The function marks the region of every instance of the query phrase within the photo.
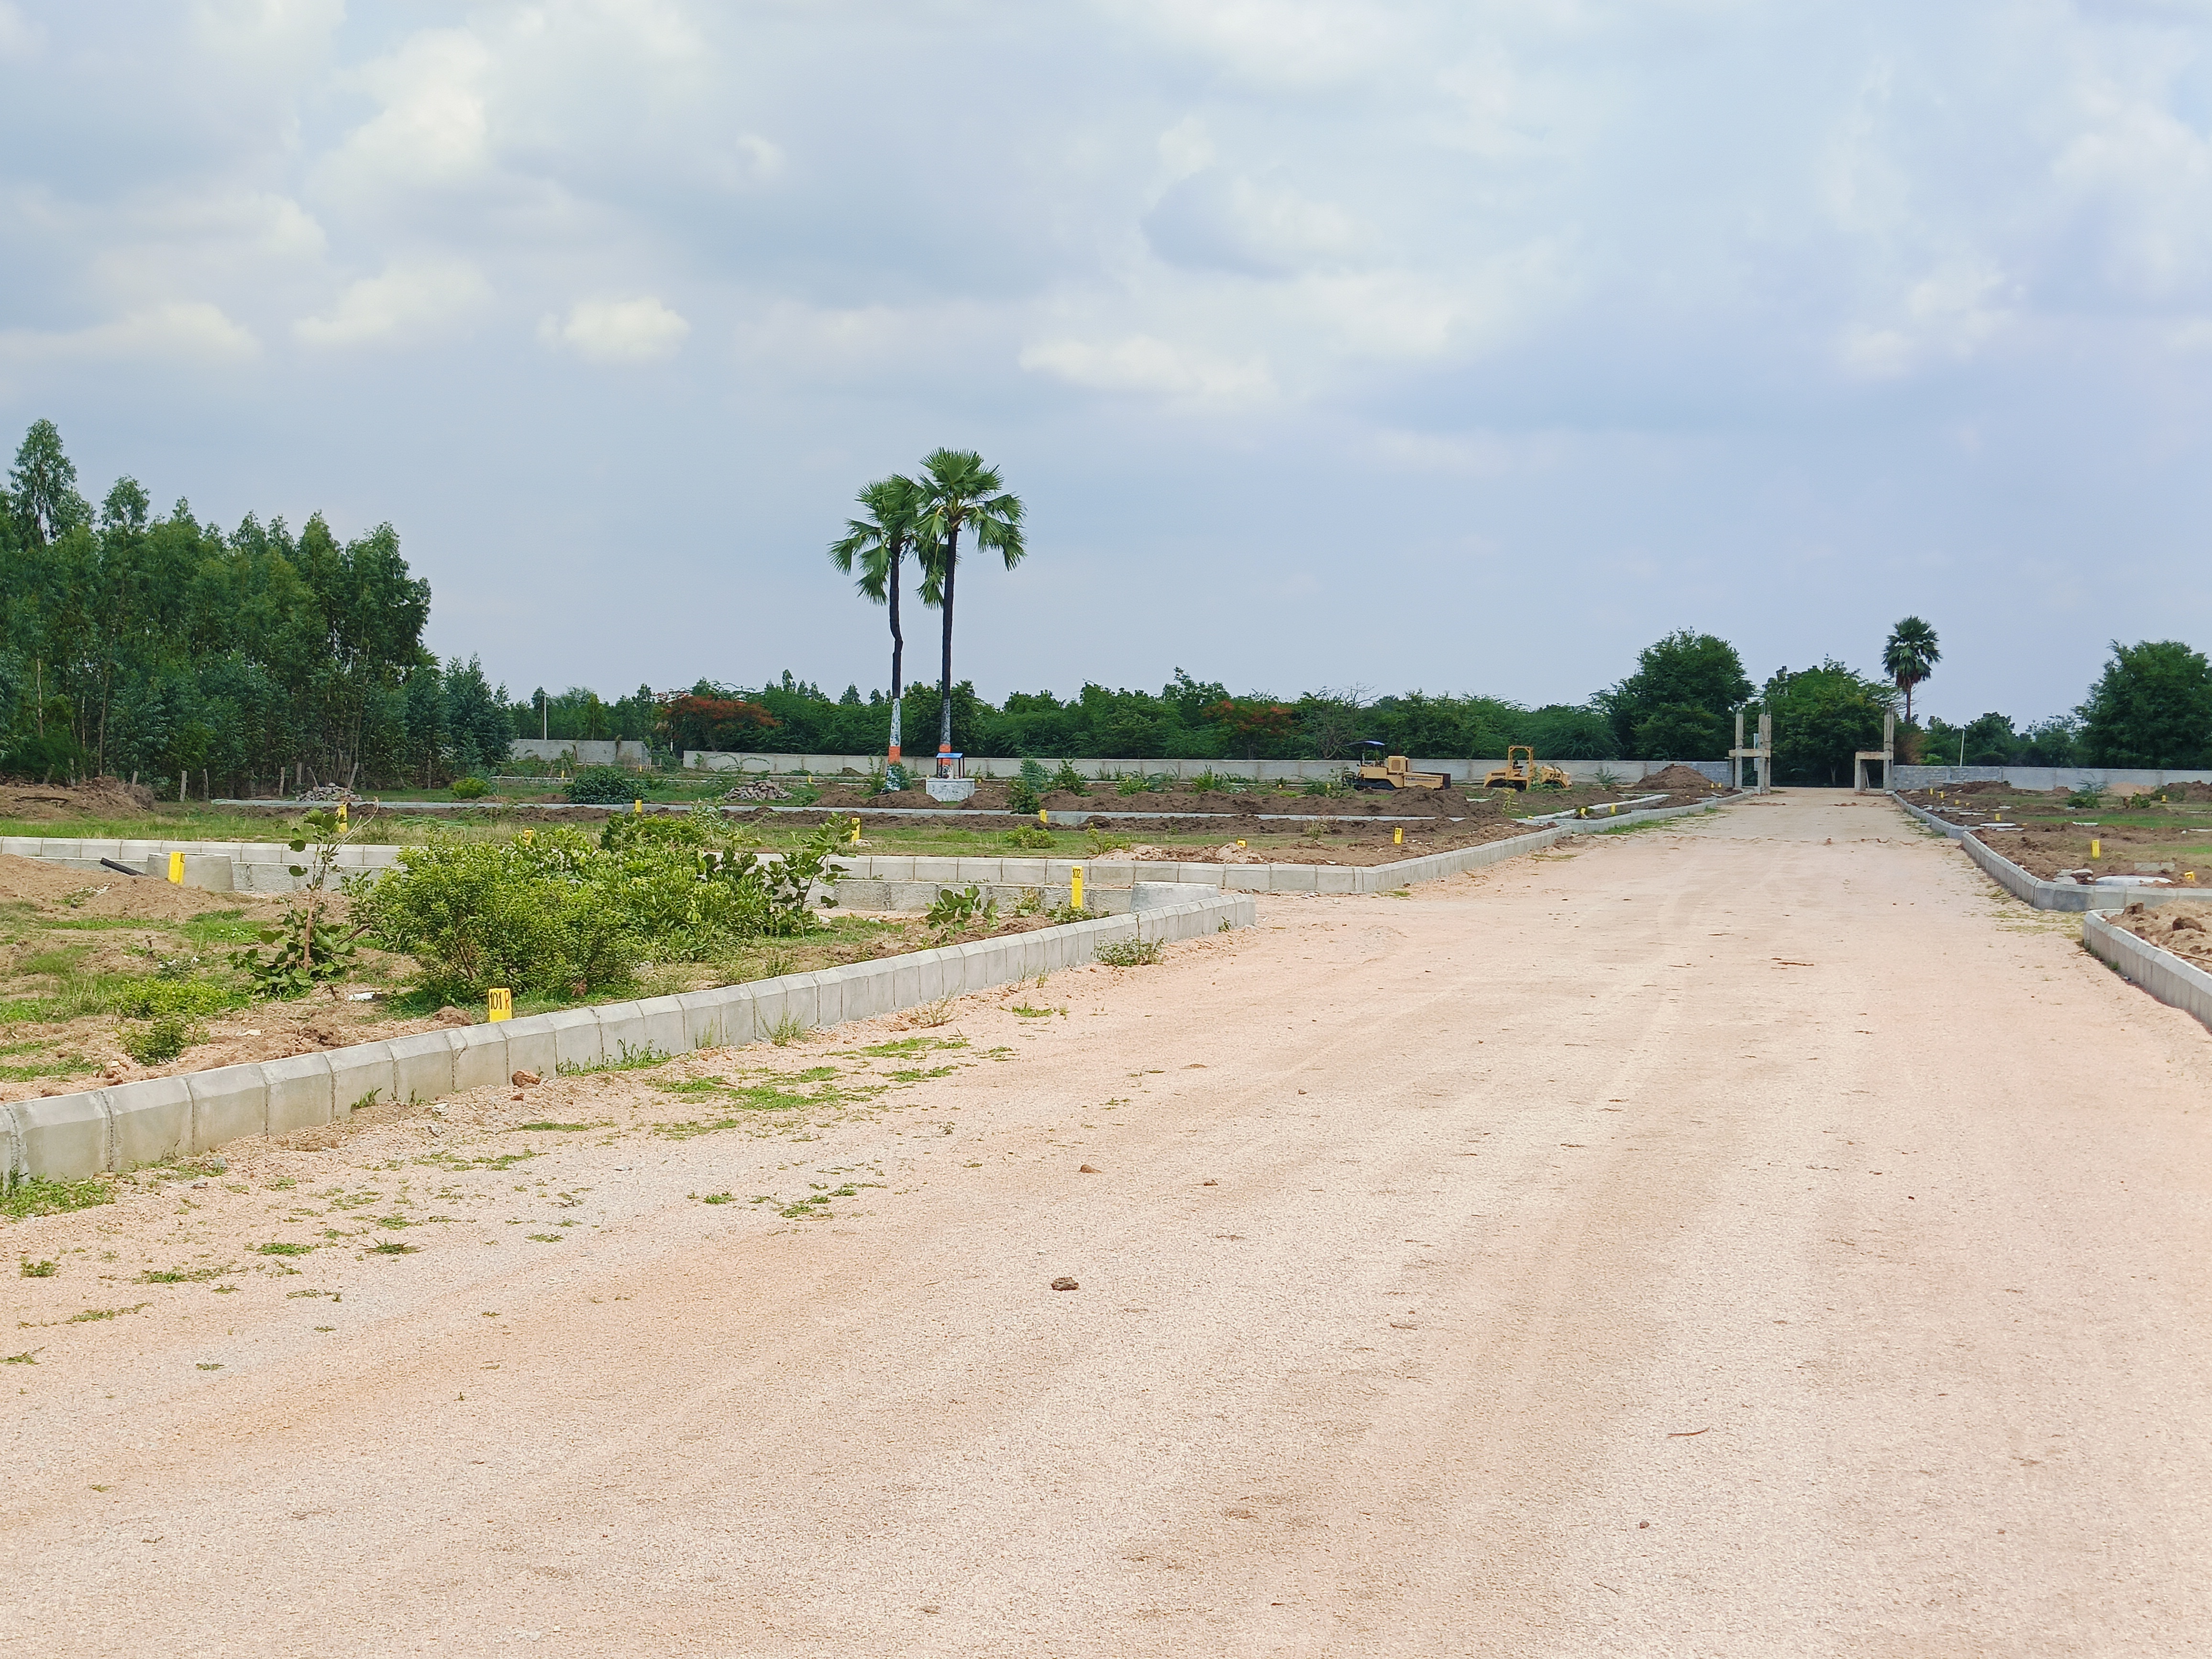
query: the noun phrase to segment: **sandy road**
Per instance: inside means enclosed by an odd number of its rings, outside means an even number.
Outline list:
[[[572,1203],[593,1221],[563,1246],[523,1244],[487,1209],[404,1259],[313,1257],[300,1284],[343,1288],[337,1304],[258,1279],[95,1325],[52,1323],[88,1298],[99,1245],[122,1262],[268,1236],[270,1158],[241,1183],[15,1226],[19,1255],[62,1254],[63,1277],[8,1286],[48,1351],[0,1378],[7,1468],[0,1650],[20,1653],[969,1655],[2170,1655],[2212,1646],[2210,1035],[2132,990],[1886,805],[1807,792],[1386,898],[1271,902],[1258,931],[1186,946],[1161,969],[1063,976],[1038,994],[1067,1017],[963,1016],[979,1060],[805,1139],[615,1133],[544,1153],[520,1203]],[[823,1222],[685,1199],[713,1186],[786,1194],[828,1180],[879,1181]],[[642,1085],[629,1074],[563,1082],[562,1111],[623,1121]],[[368,1182],[392,1147],[367,1139],[339,1157]],[[494,1170],[477,1197],[524,1189]]]

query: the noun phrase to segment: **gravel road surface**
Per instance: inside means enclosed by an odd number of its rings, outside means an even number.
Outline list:
[[[495,1092],[379,1121],[325,1148],[244,1146],[223,1172],[6,1230],[16,1254],[58,1271],[6,1282],[21,1360],[1,1370],[0,1653],[1001,1656],[2177,1655],[2212,1646],[2211,1033],[2136,992],[2077,949],[2078,921],[2028,913],[1883,801],[1798,791],[1674,826],[1589,840],[1396,897],[1267,900],[1259,929],[1176,947],[1160,967],[1079,973],[968,1004],[926,1037],[968,1046],[868,1058],[866,1046],[917,1035],[884,1021],[772,1048]],[[732,1127],[657,1129],[769,1074],[808,1108],[731,1108]]]

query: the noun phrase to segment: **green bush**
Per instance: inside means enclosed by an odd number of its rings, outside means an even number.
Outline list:
[[[1115,967],[1127,967],[1158,964],[1162,959],[1162,945],[1158,941],[1128,940],[1099,945],[1094,951],[1094,960],[1104,965]]]
[[[163,1064],[178,1057],[200,1036],[190,1021],[181,1014],[168,1013],[155,1018],[141,1025],[125,1027],[119,1035],[120,1046],[135,1062],[147,1066]]]
[[[613,765],[580,768],[569,781],[566,792],[568,800],[573,804],[607,805],[625,804],[641,797],[644,786],[635,775]]]
[[[1131,774],[1122,775],[1115,781],[1115,789],[1117,795],[1132,796],[1144,793],[1147,787],[1147,781],[1142,774]]]
[[[1040,797],[1036,789],[1024,780],[1018,779],[1009,783],[1007,796],[1007,811],[1025,816],[1032,815],[1039,810],[1042,804]]]
[[[453,780],[449,791],[453,799],[459,800],[473,800],[483,798],[489,791],[489,785],[483,778],[477,776],[465,776]]]
[[[1001,838],[1006,845],[1018,848],[1036,850],[1050,850],[1058,845],[1054,836],[1042,826],[1026,826],[1005,832]]]
[[[996,901],[984,897],[978,886],[971,885],[963,890],[942,889],[926,915],[926,923],[942,938],[973,925],[991,926],[996,920]]]
[[[427,991],[447,1001],[471,1000],[493,986],[556,998],[592,994],[629,985],[641,961],[699,960],[745,938],[801,933],[812,925],[808,908],[815,886],[835,881],[836,825],[824,825],[805,848],[773,861],[736,842],[709,814],[681,818],[617,817],[604,826],[598,845],[574,830],[558,829],[502,843],[439,844],[403,850],[398,866],[357,895],[353,917],[379,945],[415,957]]]
[[[1052,786],[1052,775],[1042,763],[1034,758],[1024,758],[1019,763],[1018,770],[1019,781],[1034,793],[1042,794],[1048,792]]]
[[[1089,792],[1089,783],[1073,768],[1072,762],[1063,759],[1052,775],[1051,785],[1053,790],[1085,796]]]

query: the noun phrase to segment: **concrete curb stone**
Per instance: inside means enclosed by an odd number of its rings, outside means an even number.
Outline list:
[[[2084,918],[2083,943],[2089,951],[2158,1000],[2189,1013],[2209,1027],[2212,1027],[2212,975],[2181,957],[2092,913]]]

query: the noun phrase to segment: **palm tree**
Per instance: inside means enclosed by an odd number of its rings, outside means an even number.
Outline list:
[[[1003,491],[1001,473],[985,464],[979,453],[940,448],[924,458],[916,535],[925,573],[925,599],[933,596],[942,612],[941,717],[939,753],[950,753],[952,736],[952,647],[955,591],[960,532],[972,526],[977,547],[999,551],[1006,568],[1012,570],[1025,555],[1022,534],[1023,504],[1017,496]]]
[[[1909,616],[1894,625],[1887,641],[1882,659],[1884,668],[1905,697],[1905,720],[1909,725],[1912,719],[1912,699],[1915,688],[1929,677],[1941,655],[1936,635],[1929,623],[1916,616]]]
[[[908,550],[921,551],[917,544],[917,523],[921,504],[921,487],[903,475],[895,475],[867,484],[856,497],[868,516],[848,520],[848,534],[830,547],[830,557],[839,569],[850,574],[857,564],[860,573],[855,586],[862,595],[878,604],[887,603],[892,643],[890,680],[890,724],[887,765],[900,763],[903,641],[900,618],[902,560]],[[925,557],[924,602],[934,603],[935,584],[928,576]]]

